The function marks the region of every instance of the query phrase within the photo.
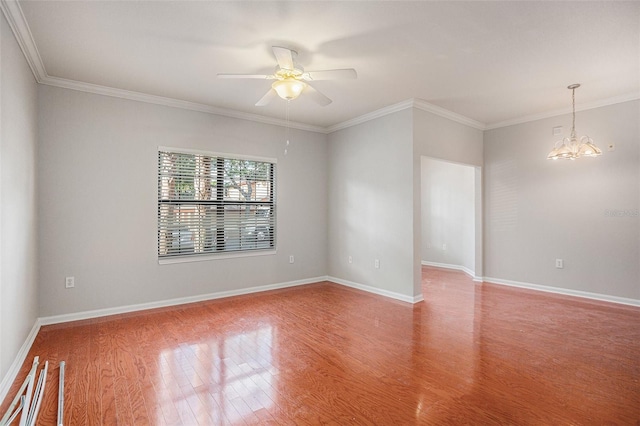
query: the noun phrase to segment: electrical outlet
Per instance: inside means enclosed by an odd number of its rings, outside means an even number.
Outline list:
[[[561,269],[563,268],[563,259],[557,259],[556,258],[555,263],[556,268]]]
[[[447,250],[447,248],[446,244],[443,244],[442,246],[442,250],[445,251]]]
[[[556,126],[558,127],[553,127],[553,135],[556,136],[561,135],[562,133],[562,126]]]
[[[290,255],[289,258],[289,263],[292,264],[294,263],[294,255]]]
[[[66,277],[65,280],[65,288],[74,288],[75,286],[75,281],[74,277]]]
[[[374,264],[375,268],[378,269],[380,268],[380,261],[379,259],[375,259]]]
[[[352,256],[348,256],[348,263],[350,264],[354,263],[353,262]]]

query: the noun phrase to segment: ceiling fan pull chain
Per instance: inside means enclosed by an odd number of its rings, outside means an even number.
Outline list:
[[[288,152],[288,148],[290,144],[289,135],[289,124],[290,104],[290,100],[286,100],[286,128],[285,133],[286,143],[284,151],[284,155],[286,156]]]

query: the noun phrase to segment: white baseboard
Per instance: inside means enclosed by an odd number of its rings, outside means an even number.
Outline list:
[[[413,297],[398,293],[366,285],[353,282],[330,276],[327,279],[327,280],[338,284],[357,289],[398,300],[414,304],[420,302],[424,300],[422,294]]]
[[[425,261],[424,260],[420,263],[425,266],[429,266],[447,269],[458,270],[463,272],[471,277],[474,281],[478,282],[482,282],[482,277],[475,276],[474,272],[464,266],[460,265],[448,264],[435,262]]]
[[[109,308],[67,314],[44,317],[39,318],[40,325],[48,325],[95,318],[113,315],[179,305],[235,296],[291,287],[315,283],[325,281],[331,281],[343,285],[399,300],[411,303],[416,303],[423,300],[422,296],[411,297],[397,293],[332,277],[322,276],[312,278],[281,283],[220,292],[180,298],[171,299],[153,302]]]
[[[40,329],[41,325],[40,320],[37,318],[31,330],[20,349],[9,369],[0,383],[0,401],[4,401],[23,364],[34,341]]]
[[[89,319],[119,314],[179,305],[223,298],[285,288],[315,283],[328,280],[326,276],[312,278],[268,285],[219,292],[193,296],[164,300],[153,302],[109,308],[67,314],[44,317],[39,318],[41,325],[47,325]]]
[[[490,283],[533,290],[578,297],[596,300],[640,307],[640,300],[589,292],[541,285],[501,279],[489,277],[484,277],[482,281]]]

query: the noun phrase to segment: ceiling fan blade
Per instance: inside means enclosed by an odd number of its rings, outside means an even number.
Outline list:
[[[277,60],[278,64],[281,69],[292,70],[294,69],[293,59],[293,55],[294,51],[286,48],[277,46],[273,46],[272,49],[275,56]]]
[[[332,100],[311,86],[311,85],[307,84],[303,92],[304,94],[309,96],[313,101],[322,106],[326,106],[330,104]]]
[[[259,106],[264,106],[268,104],[274,99],[278,97],[277,92],[272,88],[254,105]]]
[[[308,71],[303,74],[302,78],[307,81],[328,80],[336,80],[353,79],[357,79],[357,73],[355,69],[333,69],[335,70],[330,70]]]
[[[218,79],[219,78],[232,79],[272,79],[276,78],[272,75],[256,74],[217,74]]]

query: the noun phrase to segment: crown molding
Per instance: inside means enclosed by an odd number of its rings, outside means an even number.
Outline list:
[[[517,118],[494,123],[486,125],[485,130],[490,130],[539,120],[572,113],[572,107],[565,107],[567,108],[558,109],[537,114],[525,116]],[[583,111],[612,105],[640,99],[640,93],[636,92],[609,98],[576,106],[576,111]]]
[[[346,121],[330,126],[325,128],[326,133],[330,133],[347,128],[378,118],[400,111],[413,107],[413,99],[409,99],[368,113]]]
[[[16,0],[0,0],[0,8],[8,22],[11,29],[15,36],[20,47],[37,82],[40,83],[47,74],[38,50],[21,8]]]
[[[121,89],[109,87],[55,77],[46,76],[40,83],[47,85],[90,93],[148,103],[183,109],[250,121],[302,130],[320,133],[326,133],[325,128],[304,123],[292,122],[287,123],[286,120],[248,113],[197,103]]]
[[[481,130],[485,130],[485,124],[437,106],[421,99],[413,98],[371,112],[326,128],[326,132],[330,133],[350,127],[390,114],[410,108],[415,108],[450,120],[465,125]]]
[[[420,99],[413,99],[413,107],[420,110],[432,113],[439,116],[464,125],[483,131],[487,128],[485,124],[462,115],[453,112]]]

